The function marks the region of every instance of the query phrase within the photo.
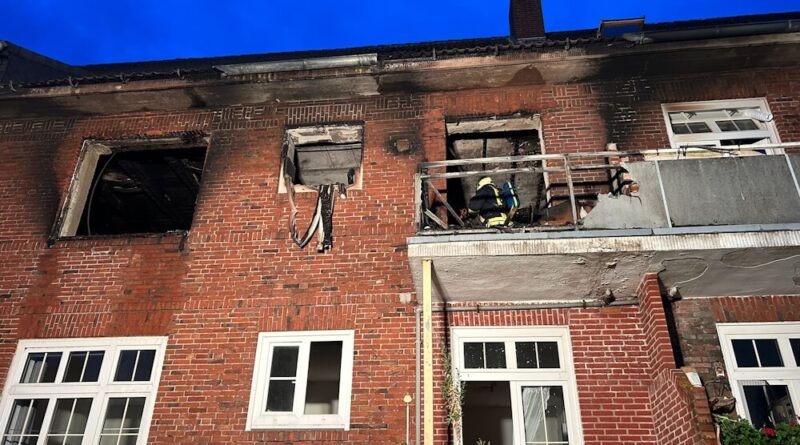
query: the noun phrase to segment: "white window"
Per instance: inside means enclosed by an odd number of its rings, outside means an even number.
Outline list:
[[[755,99],[744,99],[666,104],[662,105],[667,130],[672,148],[693,147],[723,148],[729,146],[754,146],[780,142],[772,118],[766,99],[757,98]]]
[[[749,419],[753,425],[759,428],[797,420],[797,407],[800,407],[800,322],[788,322],[786,323],[750,323],[718,324],[717,328],[732,392],[737,401],[736,407],[739,414]]]
[[[1,444],[75,445],[84,444],[117,445],[141,445],[146,443],[163,360],[166,337],[124,337],[112,338],[37,340],[21,340],[11,365],[0,406]]]
[[[453,363],[460,381],[465,384],[462,429],[462,443],[471,444],[481,440],[497,445],[525,444],[530,445],[574,445],[582,443],[578,404],[568,327],[516,327],[512,328],[453,328]]]
[[[264,429],[349,429],[350,405],[352,374],[354,331],[300,331],[292,332],[259,333],[247,426],[247,430]]]

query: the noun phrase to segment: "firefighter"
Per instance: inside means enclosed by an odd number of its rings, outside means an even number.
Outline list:
[[[501,190],[493,183],[491,177],[484,177],[480,179],[475,195],[469,200],[468,207],[470,215],[477,215],[481,224],[488,228],[503,226],[507,224],[508,218],[508,209]]]

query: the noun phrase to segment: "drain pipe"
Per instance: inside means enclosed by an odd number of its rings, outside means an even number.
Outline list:
[[[423,297],[423,315],[422,319],[423,329],[423,391],[424,403],[423,407],[424,423],[424,445],[434,445],[433,400],[433,367],[432,334],[432,259],[422,259]]]
[[[415,362],[416,366],[415,381],[415,445],[420,445],[421,435],[421,406],[420,404],[421,396],[421,320],[422,308],[418,306],[415,309],[415,330],[416,334],[415,351]]]

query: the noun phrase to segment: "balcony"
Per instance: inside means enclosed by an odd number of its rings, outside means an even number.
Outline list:
[[[416,283],[421,283],[421,259],[431,259],[434,273],[433,297],[444,302],[546,301],[587,301],[608,296],[631,297],[643,274],[657,272],[663,284],[686,297],[721,295],[783,294],[800,291],[800,188],[796,177],[800,172],[800,156],[774,153],[800,143],[744,147],[726,147],[719,157],[709,157],[706,149],[650,150],[635,152],[605,152],[458,159],[420,164],[416,180],[418,235],[409,238],[409,258]],[[508,227],[484,228],[474,219],[465,218],[465,209],[479,178],[490,176],[496,184],[514,181],[521,204]]]

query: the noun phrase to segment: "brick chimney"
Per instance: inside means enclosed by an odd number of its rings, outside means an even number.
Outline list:
[[[535,38],[540,38],[545,36],[543,15],[542,13],[541,0],[511,0],[510,4],[509,17],[511,36],[516,39]]]

